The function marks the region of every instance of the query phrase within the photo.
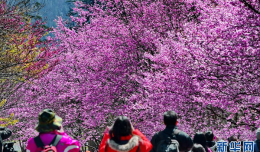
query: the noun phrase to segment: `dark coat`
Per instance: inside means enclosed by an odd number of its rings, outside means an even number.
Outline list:
[[[0,125],[0,145],[1,149],[0,147],[0,152],[2,152],[3,143],[3,139],[4,140],[8,138],[12,135],[12,131],[9,129],[5,127],[1,127]]]
[[[256,140],[254,142],[254,152],[258,152],[260,151],[260,139]],[[257,151],[257,150],[258,150],[259,151]]]
[[[207,145],[212,151],[213,152],[217,152],[217,143],[214,141],[207,141]]]
[[[193,142],[191,138],[187,133],[181,131],[176,135],[176,139],[179,143],[179,151],[181,152],[185,152],[189,151],[192,147],[193,146]],[[157,133],[153,136],[151,142],[153,146],[152,150],[149,152],[156,152],[156,151],[159,141],[163,140],[165,139],[159,139],[162,137],[164,137],[162,136],[159,135],[162,134],[172,135],[174,131],[174,129],[178,129],[177,128],[176,126],[167,126],[164,130]],[[167,138],[167,136],[164,136],[165,138]]]

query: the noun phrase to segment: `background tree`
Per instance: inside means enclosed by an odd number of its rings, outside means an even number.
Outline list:
[[[48,72],[56,62],[56,60],[45,60],[51,58],[56,52],[51,49],[52,45],[51,39],[43,39],[43,35],[47,34],[48,29],[44,26],[44,22],[40,20],[35,20],[36,18],[30,14],[38,10],[39,6],[38,2],[33,4],[31,1],[9,1],[1,0],[0,3],[0,64],[0,98],[1,104],[0,108],[1,114],[1,125],[11,127],[8,125],[14,125],[17,121],[23,119],[16,119],[14,118],[17,113],[6,113],[6,110],[8,110],[12,107],[16,107],[19,103],[11,101],[10,96],[12,95],[25,83],[30,83],[34,79],[39,78]],[[13,130],[14,134],[17,132],[21,131],[21,127]],[[33,18],[35,21],[31,21]]]
[[[71,6],[69,12],[68,11],[67,16],[72,17],[77,17],[79,16],[78,11],[74,11],[75,7],[76,9],[81,9],[86,10],[86,5],[92,5],[94,4],[94,0],[67,0],[67,3]],[[78,29],[76,27],[78,26],[75,22],[70,20],[70,21],[66,23],[66,26],[70,28],[70,29],[74,28],[74,30]],[[90,22],[90,16],[85,16],[86,20],[85,22],[88,23]],[[78,4],[79,1],[82,4],[84,5],[79,6],[76,4]],[[76,5],[78,6],[76,7],[74,6]]]
[[[108,1],[108,3],[98,3],[85,10],[80,9],[79,17],[72,17],[79,27],[77,30],[67,28],[61,20],[58,21],[58,26],[54,31],[59,42],[59,50],[63,51],[62,55],[59,57],[60,63],[47,75],[38,80],[34,81],[34,86],[27,86],[19,91],[20,94],[23,90],[27,95],[19,99],[17,102],[23,100],[32,105],[29,109],[38,106],[42,109],[50,106],[65,119],[65,128],[77,128],[81,129],[82,135],[77,132],[70,132],[74,137],[81,138],[83,144],[91,138],[99,141],[104,128],[112,122],[117,115],[125,113],[132,117],[128,108],[138,106],[140,102],[129,102],[129,98],[136,93],[145,93],[146,89],[140,81],[145,77],[144,72],[152,71],[150,61],[145,58],[144,53],[155,54],[157,50],[154,44],[156,36],[161,37],[166,35],[169,30],[177,31],[181,29],[182,22],[193,21],[192,19],[196,19],[196,9],[192,4],[180,2],[174,5],[165,1],[153,2],[152,1],[120,2]],[[28,118],[25,113],[29,108],[20,109],[16,112],[22,114],[18,117],[30,120],[31,125],[36,123],[38,111],[33,109],[34,114]],[[86,15],[92,16],[90,24],[81,25],[85,20]],[[22,127],[28,126],[28,123],[20,122],[17,126]],[[139,119],[132,119],[135,124],[140,123]],[[186,12],[184,16],[179,10],[179,8]],[[25,132],[32,131],[30,126]],[[78,6],[83,4],[79,2],[75,4]],[[39,101],[39,94],[43,95]],[[26,103],[19,102],[21,106]],[[99,10],[105,6],[108,8]],[[85,14],[89,11],[94,13]],[[156,10],[156,12],[145,10]],[[156,21],[150,20],[154,17]],[[60,110],[61,106],[66,108]],[[162,13],[165,17],[161,17]]]
[[[33,85],[29,84],[24,85],[12,98],[14,102],[19,103],[19,109],[13,108],[8,111],[19,113],[19,119],[29,120],[29,124],[21,121],[15,127],[23,128],[23,133],[30,133],[18,138],[28,139],[35,132],[33,127],[36,123],[39,111],[45,108],[53,108],[64,120],[64,125],[66,129],[76,128],[81,131],[68,130],[70,134],[80,140],[82,144],[90,139],[99,141],[105,127],[110,124],[116,116],[123,114],[131,119],[135,127],[139,129],[149,137],[163,128],[162,115],[166,110],[175,110],[180,116],[179,128],[192,135],[197,131],[213,130],[219,138],[225,138],[233,134],[241,134],[241,138],[253,140],[256,136],[253,132],[259,121],[259,66],[259,16],[240,1],[228,2],[224,0],[216,1],[184,1],[178,0],[163,1],[104,0],[97,2],[93,5],[86,5],[81,2],[77,2],[74,11],[78,12],[78,16],[71,17],[78,27],[68,28],[66,23],[61,18],[57,21],[58,26],[54,31],[58,43],[56,47],[63,52],[57,58],[60,62],[51,72],[34,81]],[[86,25],[87,17],[90,17],[90,21]]]
[[[0,99],[7,99],[9,95],[13,92],[18,85],[16,84],[21,84],[26,81],[42,72],[52,65],[51,63],[47,64],[45,60],[53,54],[49,48],[49,41],[43,40],[42,37],[46,34],[48,29],[45,29],[43,21],[38,20],[32,23],[30,17],[25,13],[30,13],[31,11],[35,11],[35,7],[39,5],[27,6],[28,1],[8,1],[0,0],[1,8],[1,14],[0,27],[2,28],[0,34],[1,39],[0,44],[1,48],[0,53],[1,54],[0,59],[0,75],[1,95]]]
[[[210,128],[220,137],[225,139],[233,134],[238,135],[245,139],[254,139],[253,131],[258,127],[259,121],[259,62],[259,34],[257,34],[259,30],[259,15],[251,10],[239,2],[230,2],[220,1],[217,3],[201,3],[200,5],[203,10],[200,24],[186,24],[186,30],[183,31],[178,43],[172,45],[173,50],[179,50],[180,60],[177,60],[179,64],[183,60],[190,66],[180,69],[193,81],[187,81],[193,84],[195,89],[191,92],[186,88],[185,93],[189,93],[185,102],[177,102],[179,111],[184,111],[182,119],[185,119],[185,125],[189,126],[187,132],[194,133],[194,130],[205,131]],[[165,71],[173,71],[176,67],[176,63],[167,57],[173,51],[166,48],[167,53],[150,58],[156,61],[155,67],[160,63],[168,63]],[[161,86],[160,84],[162,77],[154,80],[155,85],[160,87],[166,84],[175,92],[180,89],[173,87],[176,83],[168,83],[172,80],[176,79],[176,74],[167,74],[165,77],[170,79],[163,80]],[[162,96],[163,104],[169,95],[161,91],[161,93],[155,97]],[[182,84],[184,76],[180,76]],[[183,94],[184,91],[177,94]],[[162,75],[161,71],[159,74]]]

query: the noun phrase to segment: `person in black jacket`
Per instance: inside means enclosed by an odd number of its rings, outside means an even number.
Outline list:
[[[151,142],[153,146],[152,150],[149,152],[156,152],[157,150],[158,143],[162,140],[164,140],[170,136],[173,136],[174,131],[178,129],[176,125],[177,125],[178,121],[177,120],[177,114],[173,111],[168,111],[164,113],[164,123],[166,126],[166,128],[164,130],[157,133],[153,136]],[[193,142],[191,137],[186,133],[182,131],[178,131],[178,134],[174,135],[176,136],[176,139],[179,143],[179,151],[182,152],[186,152],[190,150],[191,150],[192,146],[193,146]],[[165,137],[164,139],[160,139],[163,137]],[[165,135],[167,136],[162,136],[162,134]]]
[[[256,132],[256,140],[254,142],[254,152],[260,152],[260,128],[258,128]]]
[[[208,149],[205,135],[203,134],[205,133],[200,132],[196,132],[198,133],[195,133],[193,140],[194,145],[195,143],[198,144],[202,145],[204,148],[206,152],[210,152]]]
[[[214,135],[212,131],[207,131],[205,134],[206,139],[207,143],[207,145],[212,151],[213,152],[217,152],[217,144],[214,140]]]
[[[3,127],[0,126],[0,152],[2,152],[3,143],[3,139],[4,140],[10,137],[12,133],[12,132],[9,128]]]

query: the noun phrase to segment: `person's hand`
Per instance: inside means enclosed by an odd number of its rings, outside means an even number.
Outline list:
[[[111,127],[107,126],[104,132],[105,133],[109,133],[110,128]]]
[[[131,124],[132,131],[136,130],[135,129],[132,124],[133,123],[129,123]]]

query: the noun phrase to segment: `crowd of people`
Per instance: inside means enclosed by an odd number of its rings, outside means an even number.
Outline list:
[[[209,131],[205,133],[198,132],[194,135],[193,139],[186,133],[182,131],[177,128],[178,120],[177,114],[173,111],[166,111],[163,116],[163,120],[165,125],[165,129],[154,134],[150,142],[145,135],[137,129],[133,127],[130,120],[125,116],[118,116],[112,126],[106,128],[103,138],[99,147],[99,152],[217,152],[217,142],[215,141],[215,137],[212,131]],[[39,133],[38,137],[33,137],[29,139],[27,144],[26,151],[29,152],[80,152],[80,143],[76,140],[72,138],[64,132],[62,125],[62,118],[56,115],[54,111],[50,109],[45,109],[39,113],[38,122],[36,129]],[[254,151],[259,152],[260,146],[260,127],[257,131],[256,139],[254,142]],[[0,131],[1,134],[0,143],[2,143],[2,139],[6,139],[11,135],[11,131],[5,127],[2,132]],[[229,142],[234,141],[239,141],[235,136],[231,136],[228,140]],[[226,149],[229,152],[229,148]]]

